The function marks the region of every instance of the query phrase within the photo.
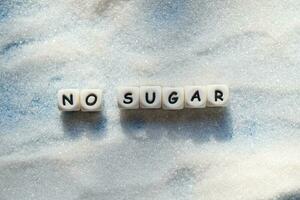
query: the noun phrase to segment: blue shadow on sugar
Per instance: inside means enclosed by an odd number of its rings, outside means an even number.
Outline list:
[[[297,191],[285,194],[279,195],[279,197],[276,197],[273,199],[278,200],[299,200],[300,198],[300,189]]]
[[[184,16],[186,9],[185,11],[186,4],[185,0],[176,0],[172,1],[166,0],[158,0],[160,1],[155,1],[151,2],[154,4],[152,15],[152,16],[154,20],[160,23],[165,22],[172,22],[176,21],[182,16]]]
[[[0,50],[0,55],[3,55],[11,51],[21,47],[22,46],[34,41],[33,39],[22,39],[21,37],[21,39],[8,43],[1,49]]]
[[[1,21],[1,20],[7,17],[9,13],[10,9],[8,8],[7,3],[5,0],[1,0],[0,3],[0,23]]]
[[[65,136],[74,139],[84,136],[91,139],[100,138],[104,136],[106,131],[107,121],[107,120],[102,112],[62,112],[61,115],[63,129]]]
[[[232,139],[233,132],[232,123],[232,119],[229,110],[226,108],[207,108],[203,109],[187,109],[176,111],[154,110],[125,110],[121,111],[121,125],[124,133],[129,137],[136,139],[159,139],[163,137],[166,137],[173,140],[186,140],[190,139],[198,143],[206,142],[212,139],[224,142]]]

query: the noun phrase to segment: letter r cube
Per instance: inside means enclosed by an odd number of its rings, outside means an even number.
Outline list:
[[[207,105],[210,107],[223,107],[227,106],[227,105],[229,101],[229,89],[227,85],[208,85],[207,88]]]

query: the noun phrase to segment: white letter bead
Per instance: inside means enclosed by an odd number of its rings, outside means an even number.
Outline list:
[[[150,109],[154,109],[161,108],[161,97],[162,99],[161,91],[161,87],[159,86],[141,86],[140,89],[140,106],[141,108]]]
[[[163,109],[168,110],[176,110],[183,109],[184,107],[184,91],[183,87],[163,87],[162,98],[163,105]]]
[[[80,91],[80,98],[81,110],[85,112],[92,112],[99,111],[101,110],[102,98],[102,90],[96,89],[85,89]]]
[[[119,87],[118,90],[118,104],[119,108],[124,109],[138,109],[139,107],[139,102],[140,104],[139,97],[139,87]]]
[[[203,86],[186,86],[185,89],[185,107],[188,108],[202,108],[206,107],[207,95],[206,88]]]
[[[207,88],[207,101],[209,107],[222,107],[226,106],[229,100],[229,90],[228,86],[224,85],[208,85]]]
[[[62,111],[79,111],[80,109],[80,105],[79,90],[75,89],[63,89],[58,91],[58,108]]]

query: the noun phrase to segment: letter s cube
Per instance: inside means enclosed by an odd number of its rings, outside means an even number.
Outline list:
[[[139,87],[119,87],[118,90],[118,94],[117,98],[118,100],[118,104],[119,108],[124,109],[138,109],[139,107],[140,102],[139,97]]]

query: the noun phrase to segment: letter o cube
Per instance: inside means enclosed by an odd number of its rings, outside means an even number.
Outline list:
[[[163,87],[162,98],[163,105],[163,109],[168,110],[176,110],[183,109],[184,107],[184,88],[182,87]]]
[[[80,91],[80,97],[81,111],[88,112],[94,112],[99,111],[101,110],[102,100],[102,90],[98,89],[84,89]]]
[[[124,109],[138,109],[139,107],[140,102],[139,97],[139,87],[119,87],[118,90],[118,94],[117,98],[118,100],[118,104],[119,108]]]
[[[80,99],[79,94],[80,94],[79,90],[75,89],[63,89],[58,91],[58,106],[59,110],[64,111],[79,111],[80,109]]]

